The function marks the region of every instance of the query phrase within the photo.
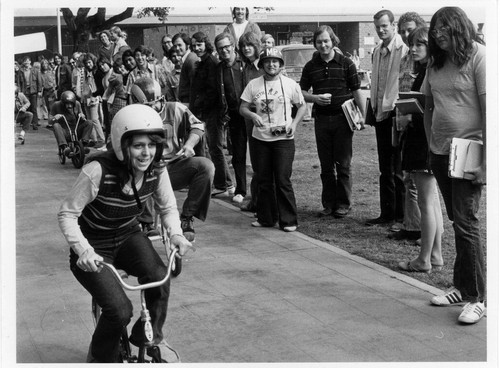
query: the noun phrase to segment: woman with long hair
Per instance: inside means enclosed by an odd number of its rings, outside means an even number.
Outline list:
[[[419,255],[415,259],[399,263],[399,267],[408,272],[427,272],[441,270],[443,263],[441,248],[441,241],[443,230],[443,221],[436,181],[429,166],[428,157],[428,146],[423,123],[423,114],[411,114],[411,120],[406,128],[402,145],[402,168],[409,173],[411,180],[416,184],[418,207],[420,211],[420,221],[421,243]],[[415,63],[416,75],[412,73],[415,78],[411,87],[411,91],[420,91],[425,75],[429,57],[428,48],[428,27],[419,27],[409,33],[408,44],[412,58]]]
[[[482,192],[482,186],[486,179],[486,51],[483,40],[478,34],[473,24],[462,9],[457,7],[443,7],[436,12],[431,19],[429,44],[430,62],[422,90],[426,97],[425,104],[424,123],[430,149],[430,165],[444,200],[448,217],[452,221],[455,235],[456,255],[453,279],[453,287],[444,294],[432,298],[431,303],[435,305],[449,305],[467,302],[458,320],[463,323],[476,323],[482,318],[486,310],[486,273],[483,247],[481,241],[479,220],[477,215]],[[468,173],[473,176],[473,180],[457,179],[448,177],[448,168],[451,138],[461,138],[483,142],[483,163]]]
[[[115,117],[111,134],[112,150],[94,155],[86,165],[62,204],[58,215],[59,225],[70,247],[70,267],[74,276],[93,297],[102,308],[102,313],[92,337],[87,362],[113,363],[118,361],[118,347],[123,327],[128,325],[132,317],[132,305],[125,292],[110,270],[99,266],[97,262],[106,261],[137,277],[140,284],[161,280],[167,272],[167,268],[148,238],[142,231],[137,220],[149,198],[153,198],[162,223],[170,239],[171,247],[178,247],[181,256],[192,246],[183,235],[175,198],[166,167],[154,165],[161,159],[164,132],[162,121],[157,112],[150,107],[142,105],[131,105],[120,110]],[[163,336],[162,328],[166,319],[170,286],[168,282],[162,286],[146,290],[145,295],[151,315],[153,343],[166,356],[162,350],[168,348]],[[145,338],[140,317],[131,330],[130,342],[139,347]]]

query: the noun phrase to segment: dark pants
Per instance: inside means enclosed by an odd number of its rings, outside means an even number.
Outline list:
[[[482,193],[482,185],[473,185],[470,180],[448,178],[448,167],[449,159],[448,155],[436,155],[431,152],[430,157],[431,167],[444,200],[448,217],[453,223],[455,237],[456,251],[453,280],[454,285],[461,293],[464,300],[474,302],[486,300],[486,272],[483,248],[481,242],[479,220],[477,216]]]
[[[229,129],[232,147],[232,163],[235,175],[236,186],[235,195],[240,194],[245,198],[247,190],[246,175],[246,164],[247,142],[246,124],[244,118],[239,113],[230,111],[229,114],[230,118],[229,125]]]
[[[404,198],[405,190],[401,165],[401,156],[399,147],[393,147],[392,142],[392,116],[389,118],[377,123],[375,127],[376,133],[378,158],[379,160],[380,182],[379,184],[380,196],[381,217],[390,220],[402,221],[404,217]]]
[[[258,151],[256,147],[256,138],[253,137],[252,134],[254,123],[250,120],[245,120],[247,132],[248,144],[249,150],[250,160],[252,167],[253,172],[250,184],[251,198],[249,206],[253,211],[256,208],[257,204],[259,190],[258,171],[257,164],[258,166]]]
[[[271,142],[268,142],[255,139],[255,146],[257,150],[257,163],[259,182],[259,193],[257,201],[257,218],[260,223],[265,226],[272,226],[278,221],[280,227],[291,226],[297,225],[297,213],[296,202],[291,180],[292,168],[295,151],[295,144],[293,139],[284,139]]]
[[[69,130],[67,129],[66,124],[62,125],[58,122],[53,124],[53,131],[59,148],[62,144],[67,145],[67,141],[71,139]],[[93,127],[93,125],[86,121],[82,122],[78,123],[77,132],[76,130],[78,140],[84,140],[89,141]]]
[[[34,93],[30,94],[25,95],[28,99],[30,103],[28,110],[29,111],[33,114],[32,125],[34,126],[38,124],[38,116],[37,112],[38,100],[38,95],[37,93]]]
[[[206,135],[210,157],[214,165],[215,169],[213,184],[215,188],[224,190],[233,185],[228,165],[223,151],[224,141],[224,127],[218,116],[218,111],[204,115],[202,120],[206,123]]]
[[[85,272],[75,265],[79,257],[71,250],[70,261],[70,267],[75,277],[92,296],[103,310],[92,338],[91,345],[92,356],[99,362],[117,362],[119,341],[122,330],[130,322],[133,315],[132,305],[126,294],[112,273],[106,267],[99,273]],[[147,237],[137,226],[129,237],[121,244],[113,244],[113,239],[109,241],[110,246],[103,249],[95,246],[95,251],[104,258],[106,262],[111,263],[117,268],[125,270],[129,274],[137,277],[140,284],[161,280],[166,274],[167,268]],[[170,281],[162,286],[146,290],[145,295],[146,303],[150,313],[153,330],[153,343],[158,344],[163,338],[162,328],[166,320],[170,285]],[[136,345],[141,345],[144,333],[139,317],[132,329],[130,341]]]
[[[189,217],[193,216],[203,221],[205,220],[209,207],[211,196],[211,192],[215,169],[211,161],[204,157],[191,157],[178,160],[168,165],[167,168],[172,186],[173,190],[179,190],[185,188],[189,188],[182,210],[181,215],[185,217]],[[153,223],[153,209],[149,200],[138,220],[142,223]]]
[[[28,112],[19,111],[16,115],[16,124],[21,122],[22,126],[22,131],[23,129],[26,133],[29,129],[29,127],[32,122],[33,115],[31,112],[27,111]]]
[[[351,171],[352,149],[352,142],[353,132],[350,128],[343,112],[332,116],[321,115],[315,116],[315,132],[317,147],[321,168],[322,192],[321,198],[323,207],[335,210],[339,208],[351,208],[351,202],[352,182]]]

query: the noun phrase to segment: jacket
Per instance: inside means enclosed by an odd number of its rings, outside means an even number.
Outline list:
[[[389,69],[387,77],[386,90],[385,88],[382,104],[382,106],[376,106],[377,100],[378,80],[380,54],[382,46],[382,42],[377,45],[373,53],[372,83],[371,87],[370,96],[373,111],[382,109],[382,111],[387,112],[394,110],[395,106],[395,102],[398,98],[399,86],[398,77],[399,79],[399,68],[402,57],[406,55],[408,48],[398,33],[393,37],[395,37],[392,50],[390,53]]]
[[[217,95],[216,91],[217,87],[216,74],[216,69],[219,62],[216,57],[211,54],[205,53],[199,62],[194,74],[189,95],[189,108],[194,115],[203,120],[203,115],[218,108],[217,103]]]
[[[226,62],[220,62],[217,66],[216,72],[217,80],[217,90],[218,98],[220,106],[220,118],[224,120],[227,114],[229,109],[228,104],[225,93],[225,88],[223,74],[223,70],[226,66]],[[234,68],[239,68],[242,75],[242,79],[241,84],[242,88],[241,91],[235,91],[236,95],[239,98],[248,82],[246,80],[244,70],[245,66],[243,61],[237,56],[231,68],[231,73]],[[238,108],[239,111],[239,105]]]
[[[28,80],[26,80],[25,74],[23,69],[21,67],[20,74],[20,90],[26,95],[41,93],[43,88],[42,83],[41,76],[39,72],[31,67],[30,68],[30,74]]]

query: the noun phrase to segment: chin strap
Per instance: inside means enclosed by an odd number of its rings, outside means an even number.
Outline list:
[[[139,210],[142,210],[143,208],[135,183],[135,177],[132,172],[131,179],[131,184],[132,188]]]

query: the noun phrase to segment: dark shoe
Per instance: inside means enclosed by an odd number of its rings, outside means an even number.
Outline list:
[[[47,124],[46,127],[48,129],[53,129],[53,125],[51,124]]]
[[[342,218],[348,215],[351,209],[352,208],[346,207],[342,207],[337,209],[336,209],[333,214],[335,218]]]
[[[25,143],[25,136],[23,136],[19,135],[18,137],[18,141],[19,140],[21,145],[24,145]]]
[[[256,210],[255,206],[253,205],[251,201],[246,203],[245,203],[240,206],[240,210],[242,211],[251,212],[255,212]]]
[[[34,130],[38,130],[38,126],[36,124],[32,124],[33,131]]]
[[[389,239],[398,240],[404,240],[406,239],[411,240],[415,240],[419,239],[421,235],[421,231],[408,231],[404,229],[400,230],[400,231],[389,234],[388,237]]]
[[[318,217],[325,217],[329,216],[333,214],[333,210],[331,208],[327,207],[322,210],[323,211],[318,212]]]
[[[148,237],[153,237],[160,236],[160,234],[157,228],[156,229],[152,223],[142,223],[143,232],[145,232]]]
[[[97,144],[92,140],[82,140],[83,145],[90,148],[91,147],[93,147]]]
[[[380,225],[385,225],[392,224],[394,220],[383,217],[382,218],[381,216],[376,218],[368,220],[365,223],[365,225],[369,226]]]
[[[181,228],[183,232],[183,234],[188,241],[193,242],[195,239],[194,220],[193,216],[181,216]]]

